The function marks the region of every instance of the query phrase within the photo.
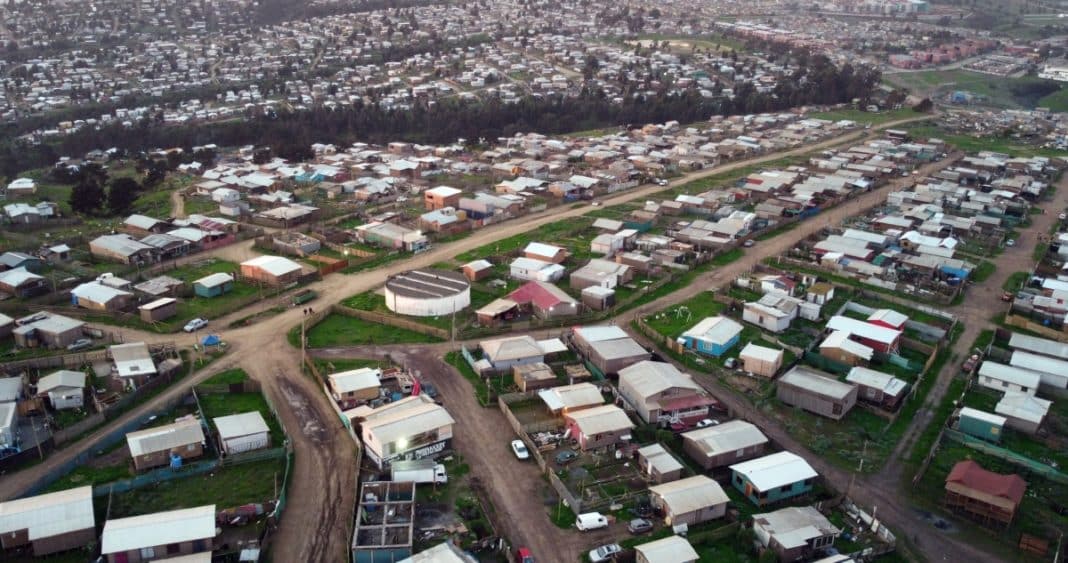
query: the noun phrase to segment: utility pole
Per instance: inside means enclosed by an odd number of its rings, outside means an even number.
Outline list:
[[[306,343],[305,330],[307,314],[307,309],[305,309],[301,321],[301,372],[303,374],[305,370],[306,362]]]

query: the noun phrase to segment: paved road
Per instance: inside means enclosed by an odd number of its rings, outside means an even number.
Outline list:
[[[298,454],[288,504],[277,538],[276,558],[287,561],[343,560],[348,549],[355,480],[353,448],[323,394],[309,378],[300,375],[299,358],[285,342],[286,331],[300,322],[301,310],[292,309],[245,328],[220,331],[232,350],[220,364],[181,382],[120,418],[116,424],[137,418],[158,406],[163,399],[187,392],[189,388],[224,367],[239,365],[262,384],[264,393],[273,401]],[[590,210],[584,206],[564,210],[552,209],[480,230],[463,239],[437,246],[432,250],[376,270],[351,276],[331,275],[315,286],[321,297],[316,303],[334,303],[348,296],[380,287],[389,276],[412,268],[427,267],[465,251],[565,218],[582,215]],[[809,146],[729,164],[690,174],[671,182],[669,187],[645,186],[603,200],[604,205],[614,205],[647,198],[659,192],[698,179],[791,156],[801,155],[876,135],[876,131],[927,118],[919,117],[887,123],[867,131],[855,131]],[[5,477],[0,483],[0,499],[16,498],[30,486],[39,473],[55,467],[91,448],[105,434],[102,430],[54,454],[37,466]],[[506,490],[516,483],[489,475],[489,495],[507,507],[511,501]],[[213,254],[233,259],[252,257],[251,242],[228,246]],[[127,338],[153,342],[174,341],[176,337],[122,329]],[[508,518],[522,519],[523,525],[509,531],[534,542],[537,537],[521,532],[528,522],[523,511],[507,511]],[[213,321],[214,327],[225,327],[235,318],[253,313],[257,308],[250,308]],[[788,246],[784,243],[768,241],[776,246],[765,254],[772,255]],[[498,459],[493,456],[479,459],[480,464]],[[757,252],[769,247],[762,242]],[[465,423],[475,425],[474,418]]]

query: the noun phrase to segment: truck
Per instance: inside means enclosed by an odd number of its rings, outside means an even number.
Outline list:
[[[391,473],[392,481],[413,482],[419,484],[427,483],[444,484],[448,483],[448,477],[444,465],[428,459],[426,460],[398,461],[392,463],[391,468]]]
[[[291,301],[293,306],[301,305],[316,298],[318,293],[310,289],[304,289],[292,295]]]

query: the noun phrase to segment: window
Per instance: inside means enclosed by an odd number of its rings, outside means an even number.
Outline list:
[[[176,543],[172,543],[167,545],[166,550],[168,555],[172,555],[180,553],[180,545]]]
[[[1010,384],[1006,381],[1002,381],[1002,386],[1003,388],[1007,388],[1009,385]]]
[[[842,405],[837,403],[834,403],[832,409],[832,414],[833,414],[837,415],[842,413]]]
[[[141,548],[140,553],[141,559],[146,560],[155,558],[155,553],[153,547]]]
[[[744,482],[743,481],[741,477],[741,475],[736,473],[734,477],[735,482],[740,485]]]
[[[806,479],[803,481],[803,485],[805,486],[809,486],[812,485],[813,480],[810,478],[811,479]]]
[[[792,488],[792,485],[786,485],[779,488],[780,492],[785,493],[790,492]]]
[[[196,444],[190,444],[186,446],[188,452],[189,450],[190,452],[195,450]]]
[[[743,457],[745,452],[745,448],[741,448],[741,449],[736,450],[736,458],[741,458]]]
[[[757,495],[759,499],[766,499],[767,497],[767,492],[762,491]]]

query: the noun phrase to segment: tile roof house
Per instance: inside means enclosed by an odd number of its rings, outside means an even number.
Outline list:
[[[1016,474],[1004,475],[988,471],[972,460],[965,460],[957,463],[952,469],[946,479],[945,488],[946,493],[944,501],[947,507],[979,522],[984,525],[1009,526],[1014,518],[1026,491],[1027,482]]]

